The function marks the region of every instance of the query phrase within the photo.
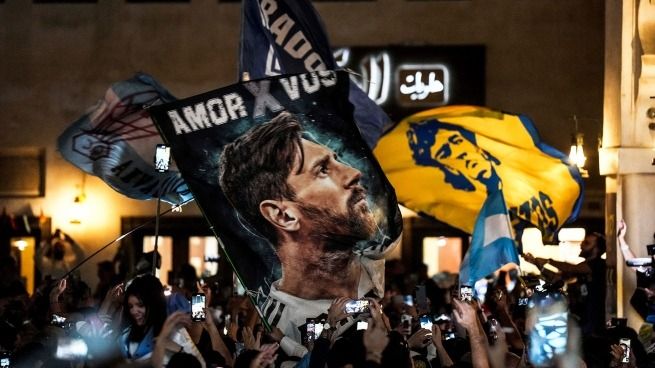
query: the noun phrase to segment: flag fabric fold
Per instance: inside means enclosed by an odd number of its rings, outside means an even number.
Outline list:
[[[133,199],[151,199],[160,196],[163,200],[173,204],[179,204],[192,198],[191,192],[174,166],[168,172],[160,173],[154,167],[155,146],[163,142],[147,110],[151,106],[177,100],[152,77],[143,73],[138,73],[133,78],[115,83],[107,90],[103,98],[63,132],[58,138],[57,147],[64,158],[85,172],[99,177],[116,191]]]
[[[545,240],[552,240],[562,225],[577,218],[583,196],[583,183],[577,167],[569,161],[567,156],[542,142],[531,120],[526,116],[501,112],[478,106],[446,106],[423,111],[406,118],[380,139],[374,153],[396,191],[400,203],[413,210],[428,215],[471,234],[479,214],[490,194],[502,183],[502,193],[515,230],[527,223],[540,229]]]
[[[242,7],[242,24],[239,63],[239,78],[259,79],[272,76],[330,70],[335,70],[337,66],[321,19],[309,0],[244,0]],[[369,147],[373,148],[382,134],[392,126],[392,122],[383,110],[362,91],[351,79],[349,99],[355,108],[354,116],[356,124],[362,136]]]

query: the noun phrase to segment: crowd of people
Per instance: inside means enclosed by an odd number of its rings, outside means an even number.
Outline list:
[[[95,292],[74,272],[62,278],[44,280],[33,294],[29,295],[21,281],[16,263],[11,257],[0,261],[0,366],[25,367],[416,367],[655,367],[655,335],[651,324],[645,323],[638,332],[627,326],[625,319],[614,318],[604,322],[599,284],[604,285],[599,259],[605,249],[600,234],[590,234],[581,247],[585,263],[575,267],[525,254],[525,259],[543,269],[546,263],[558,267],[560,274],[522,275],[515,269],[502,270],[475,285],[465,286],[457,284],[456,275],[444,273],[429,278],[425,264],[413,272],[407,272],[399,260],[387,261],[384,297],[354,300],[344,297],[334,299],[329,308],[300,327],[300,341],[292,341],[280,328],[269,325],[247,295],[234,295],[231,285],[222,285],[199,278],[193,266],[187,264],[179,270],[172,286],[163,286],[148,263],[138,273],[123,280],[115,274],[112,262],[98,264],[99,281]],[[204,313],[192,313],[191,298],[201,292],[204,296]]]

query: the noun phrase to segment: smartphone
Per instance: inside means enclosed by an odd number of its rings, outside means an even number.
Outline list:
[[[528,298],[526,297],[522,297],[524,298],[518,298],[518,305],[521,306],[527,306],[528,304]]]
[[[55,355],[56,359],[69,360],[81,358],[86,358],[88,351],[88,347],[84,340],[78,338],[64,337],[60,337],[57,341],[57,345]]]
[[[170,160],[170,147],[164,144],[157,144],[155,152],[155,169],[159,172],[166,172],[169,170]]]
[[[623,363],[630,363],[630,358],[631,340],[628,338],[621,338],[619,343],[620,345],[623,349],[623,355],[621,359],[622,364]]]
[[[414,305],[413,296],[411,295],[404,295],[403,298],[403,303],[409,306],[413,306]]]
[[[471,286],[467,285],[461,285],[460,288],[460,300],[466,302],[472,302],[473,294],[473,289]]]
[[[308,319],[306,325],[306,330],[307,342],[316,340],[316,325],[313,319]]]
[[[420,327],[423,329],[432,330],[433,321],[432,320],[432,316],[426,315],[422,315],[424,316],[419,317]]]
[[[536,367],[549,367],[554,365],[559,356],[565,353],[568,337],[568,309],[566,297],[557,291],[538,292],[532,296],[531,308],[528,315],[528,320],[533,321],[531,326],[528,330],[529,339],[528,356],[530,363]]]
[[[192,321],[204,321],[206,318],[204,307],[205,309],[205,302],[206,298],[204,293],[196,293],[192,295],[192,306],[191,304]]]
[[[368,322],[364,321],[358,321],[356,326],[357,330],[366,330],[368,327]]]
[[[369,301],[365,299],[360,299],[356,300],[352,300],[345,304],[345,312],[348,313],[364,313],[369,311]]]
[[[3,352],[1,353],[0,354],[0,368],[7,368],[11,366],[11,356],[9,352]]]

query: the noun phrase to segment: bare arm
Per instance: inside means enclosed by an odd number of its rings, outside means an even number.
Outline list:
[[[432,342],[436,349],[438,359],[441,367],[450,367],[454,365],[454,363],[447,352],[443,346],[442,340],[442,336],[440,327],[435,323],[432,327]]]
[[[83,250],[77,242],[72,239],[69,235],[64,233],[64,237],[66,241],[68,241],[71,245],[72,250],[74,254],[74,264],[76,264],[82,261],[84,257],[84,252]]]
[[[65,277],[58,282],[57,286],[52,289],[49,296],[50,304],[50,310],[51,314],[56,314],[60,315],[65,311],[61,308],[61,304],[59,301],[59,297],[65,290],[67,286],[66,279]]]
[[[520,333],[514,322],[510,316],[507,304],[507,293],[503,290],[499,297],[496,301],[496,306],[495,310],[498,321],[502,327],[507,327],[513,330],[510,334],[505,336],[507,342],[512,349],[519,350],[524,350],[525,346]]]
[[[532,256],[529,252],[523,255],[525,260],[535,265],[540,269],[544,267],[544,265],[548,263],[559,269],[561,271],[566,274],[574,274],[578,275],[583,274],[590,274],[591,270],[585,261],[578,264],[571,264],[566,262],[556,261],[551,259],[549,260]]]
[[[477,315],[475,308],[470,304],[454,299],[453,302],[455,309],[453,313],[457,322],[465,328],[469,336],[472,360],[472,364],[474,368],[489,368],[487,338],[479,321]]]
[[[229,350],[225,344],[213,320],[212,313],[207,307],[206,309],[206,319],[202,324],[204,328],[208,331],[212,345],[212,349],[220,354],[225,360],[227,366],[233,366],[233,357]]]
[[[625,240],[625,236],[627,231],[627,225],[623,219],[618,222],[619,223],[617,227],[617,234],[618,240],[622,255],[626,261],[636,258],[634,254]]]
[[[180,326],[187,327],[191,325],[190,317],[183,312],[177,311],[170,315],[166,320],[158,336],[156,337],[155,344],[151,358],[152,365],[157,368],[164,366],[164,359],[166,350],[171,350],[173,351],[180,350],[182,347],[171,340],[170,337],[173,331]]]

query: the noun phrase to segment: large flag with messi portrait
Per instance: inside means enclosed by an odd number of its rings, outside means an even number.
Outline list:
[[[380,140],[374,152],[396,192],[399,202],[411,209],[431,216],[461,230],[471,233],[489,191],[501,180],[503,194],[513,225],[529,223],[539,228],[545,239],[552,239],[562,225],[577,218],[582,200],[583,190],[582,179],[576,167],[570,163],[567,156],[541,141],[531,120],[526,116],[506,113],[477,106],[446,106],[423,111],[406,118]]]
[[[344,71],[325,71],[247,81],[174,102],[153,107],[149,111],[167,143],[171,144],[171,153],[202,212],[221,243],[226,256],[268,327],[278,327],[289,337],[298,343],[302,341],[300,329],[310,319],[319,320],[337,296],[384,296],[384,258],[400,240],[402,220],[394,191],[354,123],[353,106],[348,100],[350,88],[349,75]]]

